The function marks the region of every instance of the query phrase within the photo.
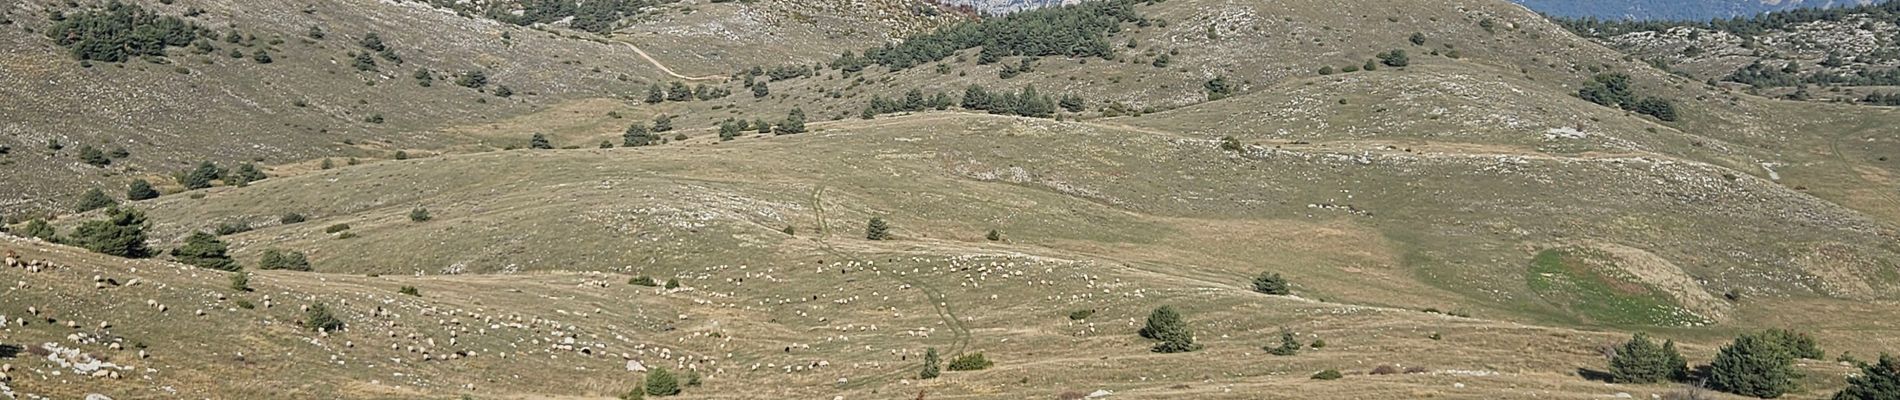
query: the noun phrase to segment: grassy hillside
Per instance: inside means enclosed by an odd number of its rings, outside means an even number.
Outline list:
[[[0,209],[13,216],[69,208],[72,197],[89,187],[121,188],[131,179],[180,172],[201,161],[287,163],[321,157],[391,158],[398,149],[427,153],[481,145],[480,141],[443,128],[492,121],[583,99],[638,99],[649,85],[678,81],[632,50],[631,45],[654,45],[655,56],[678,64],[681,75],[726,75],[740,61],[710,66],[679,55],[709,41],[688,42],[671,30],[664,40],[636,34],[608,38],[582,31],[524,26],[482,18],[483,12],[458,13],[424,3],[349,0],[259,4],[206,0],[127,2],[152,14],[177,18],[206,30],[202,39],[164,50],[162,55],[136,56],[122,62],[84,61],[49,35],[67,17],[107,8],[107,2],[24,2],[4,9],[9,24],[0,24],[1,90],[7,122],[0,135],[0,160],[10,171]],[[825,2],[763,2],[716,6],[761,21],[742,28],[754,36],[748,48],[800,48],[819,41],[866,46],[876,38],[929,27],[949,16],[927,17],[892,2],[840,10]],[[674,4],[645,8],[625,24],[694,24],[709,13],[688,6]],[[83,163],[78,151],[87,146],[129,154],[101,168]],[[477,89],[458,85],[458,78],[469,72],[483,72],[488,82]],[[735,48],[733,58],[783,60],[782,55]],[[363,39],[374,33],[388,52],[368,48]],[[430,87],[418,84],[418,69],[433,75]],[[849,26],[853,32],[831,32],[819,26]],[[356,54],[364,54],[372,66],[359,67]],[[259,51],[270,56],[267,64],[255,60]],[[821,13],[838,18],[799,18]],[[235,44],[224,38],[236,31]]]
[[[367,398],[612,398],[644,379],[627,362],[700,374],[686,398],[1080,398],[1102,389],[1116,398],[1259,398],[1268,392],[1308,398],[1583,398],[1683,396],[1681,386],[1605,383],[1605,351],[1634,331],[1676,340],[1691,363],[1706,364],[1737,333],[1792,328],[1812,336],[1826,353],[1793,363],[1804,375],[1788,398],[1826,398],[1845,384],[1852,362],[1899,346],[1892,307],[1900,298],[1900,196],[1894,192],[1895,109],[1769,99],[1667,72],[1576,35],[1515,4],[1491,0],[1362,2],[1347,10],[1322,2],[1202,0],[1096,3],[965,23],[941,9],[902,2],[679,2],[644,8],[593,33],[562,20],[537,30],[415,3],[203,7],[147,3],[222,33],[229,23],[303,17],[326,22],[319,40],[300,22],[267,24],[287,41],[215,40],[208,55],[175,47],[164,58],[82,64],[44,35],[12,36],[11,65],[60,65],[14,87],[114,89],[169,101],[124,100],[143,108],[306,101],[274,113],[228,111],[197,119],[95,106],[87,94],[0,103],[29,110],[1,163],[26,191],[7,206],[26,211],[71,209],[71,194],[97,184],[116,196],[130,178],[152,178],[167,195],[122,204],[144,212],[153,259],[117,259],[69,247],[102,211],[45,211],[65,245],[1,235],[0,248],[53,266],[0,270],[14,288],[0,293],[0,351],[10,365],[0,392],[47,396]],[[1162,304],[1181,309],[1202,351],[1158,354],[1135,331]],[[262,162],[269,179],[190,190],[168,176],[204,160]],[[231,288],[229,273],[187,266],[197,232],[216,232],[235,263],[252,272],[249,291]],[[995,366],[920,380],[923,355],[933,347],[947,359],[982,352]],[[458,86],[450,73],[424,88],[405,70],[490,71],[482,90]],[[311,332],[301,306],[324,303],[347,325],[341,332]],[[121,367],[94,379],[92,365],[63,365],[44,354],[70,348]],[[259,270],[274,250],[306,254],[313,271]],[[123,140],[130,155],[101,168],[84,163],[80,148],[114,150]],[[1291,296],[1259,294],[1251,281],[1267,271],[1290,281]],[[1294,356],[1267,355],[1285,330],[1307,347]],[[309,132],[293,135],[203,135],[277,125]],[[399,67],[353,32],[374,32],[405,61]],[[268,64],[223,55],[228,48],[284,54]],[[1002,95],[971,107],[963,96],[972,84]],[[871,220],[887,221],[892,240],[872,240]],[[49,29],[53,18],[0,29]],[[886,39],[948,26],[898,45]],[[1311,379],[1332,368],[1343,380]]]

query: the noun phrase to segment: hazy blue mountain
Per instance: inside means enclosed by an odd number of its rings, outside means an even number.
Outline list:
[[[1649,20],[1703,20],[1751,15],[1768,12],[1800,8],[1850,6],[1884,2],[1888,0],[1512,0],[1542,13],[1571,17],[1588,17]]]

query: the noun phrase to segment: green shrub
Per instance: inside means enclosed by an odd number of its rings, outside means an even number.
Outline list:
[[[985,238],[990,241],[1002,241],[1002,235],[999,230],[992,229],[986,234]]]
[[[83,212],[116,206],[118,202],[104,193],[101,189],[94,187],[82,193],[76,202],[74,208],[74,212]]]
[[[229,286],[233,291],[246,292],[253,290],[248,286],[249,278],[249,273],[240,270],[233,273],[229,276]]]
[[[49,223],[42,219],[35,219],[28,222],[25,226],[18,234],[23,237],[34,238],[49,242],[56,241],[57,237],[56,229]]]
[[[413,286],[404,285],[398,289],[398,293],[400,294],[420,297],[419,289]]]
[[[412,222],[424,222],[432,220],[432,216],[426,207],[417,206],[407,215]]]
[[[1096,311],[1095,309],[1084,309],[1080,310],[1072,311],[1068,316],[1069,319],[1074,320],[1083,320],[1088,318],[1092,316]]]
[[[646,394],[656,396],[670,396],[680,394],[681,390],[678,380],[670,371],[663,367],[656,367],[648,371],[644,384]]]
[[[1335,380],[1343,378],[1343,374],[1334,369],[1326,369],[1315,374],[1310,378],[1316,380]]]
[[[129,183],[127,191],[127,199],[134,201],[146,200],[156,198],[160,196],[159,192],[153,188],[149,182],[143,179],[139,179]]]
[[[227,254],[228,246],[211,234],[203,232],[195,232],[186,239],[184,244],[172,250],[171,255],[179,262],[204,268],[228,271],[236,271],[241,267]]]
[[[675,289],[680,287],[680,284],[677,278],[669,278],[664,285],[664,289]]]
[[[1260,293],[1272,295],[1286,295],[1290,294],[1290,287],[1288,283],[1280,274],[1271,272],[1263,272],[1252,281],[1254,290]]]
[[[280,224],[287,225],[302,223],[307,221],[307,217],[299,213],[292,212],[281,215],[279,220]]]
[[[334,234],[334,233],[346,231],[351,229],[350,225],[346,223],[341,223],[337,224],[331,225],[324,229],[325,234]]]
[[[322,303],[316,303],[309,306],[305,313],[305,324],[306,328],[314,331],[320,331],[333,332],[341,329],[345,327],[345,323],[330,313],[326,306]]]
[[[312,269],[304,253],[295,251],[288,251],[272,248],[264,251],[258,265],[258,269],[269,270],[311,271]]]
[[[659,286],[658,282],[652,278],[647,276],[639,276],[630,279],[628,283],[634,285],[653,287]]]
[[[1262,348],[1270,354],[1278,356],[1291,356],[1296,355],[1303,346],[1292,332],[1282,329],[1280,333],[1280,344],[1277,346],[1266,346]]]
[[[948,366],[948,370],[953,371],[973,371],[986,369],[993,366],[993,362],[987,360],[982,352],[961,355],[953,359]]]
[[[213,232],[217,235],[222,236],[246,232],[254,229],[249,222],[241,221],[232,221],[219,224],[215,227]]]
[[[109,165],[112,161],[104,152],[90,145],[86,145],[81,148],[79,152],[79,157],[84,163],[98,167],[104,167]]]

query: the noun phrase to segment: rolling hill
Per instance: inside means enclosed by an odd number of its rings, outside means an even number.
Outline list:
[[[1893,304],[1900,299],[1900,194],[1894,193],[1895,108],[1780,99],[1662,69],[1504,0],[1321,2],[1282,0],[1103,1],[972,20],[943,5],[901,2],[633,2],[613,18],[521,21],[511,7],[347,0],[251,7],[209,0],[139,3],[139,7],[240,37],[201,55],[184,46],[121,61],[81,60],[44,33],[96,4],[37,21],[60,3],[9,11],[7,67],[5,187],[18,191],[0,248],[11,260],[0,276],[0,395],[25,398],[628,398],[673,372],[681,398],[1210,398],[1722,398],[1685,383],[1622,382],[1607,360],[1635,332],[1670,340],[1689,365],[1713,364],[1735,336],[1786,328],[1825,352],[1785,357],[1790,398],[1829,398],[1864,371],[1854,363],[1900,347]],[[1164,305],[1180,314],[1196,351],[1160,353],[1150,329]],[[269,177],[193,188],[190,169],[208,159],[232,171],[256,162]],[[119,207],[70,211],[74,195],[101,186]],[[118,195],[132,179],[150,179],[164,194],[136,201]],[[79,149],[129,152],[99,168]],[[99,255],[134,244],[151,248],[149,258]],[[231,49],[273,53],[271,64],[223,55]],[[492,81],[475,89],[456,84],[477,67]],[[370,31],[399,55],[401,67],[364,39]],[[417,85],[416,67],[443,74],[430,86]]]

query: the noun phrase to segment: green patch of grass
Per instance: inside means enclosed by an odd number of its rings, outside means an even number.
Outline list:
[[[1591,254],[1574,250],[1548,249],[1540,252],[1533,258],[1526,279],[1530,289],[1548,304],[1564,311],[1577,322],[1586,324],[1679,326],[1703,322],[1698,318],[1685,311],[1665,294],[1608,268],[1599,267],[1590,261]]]

